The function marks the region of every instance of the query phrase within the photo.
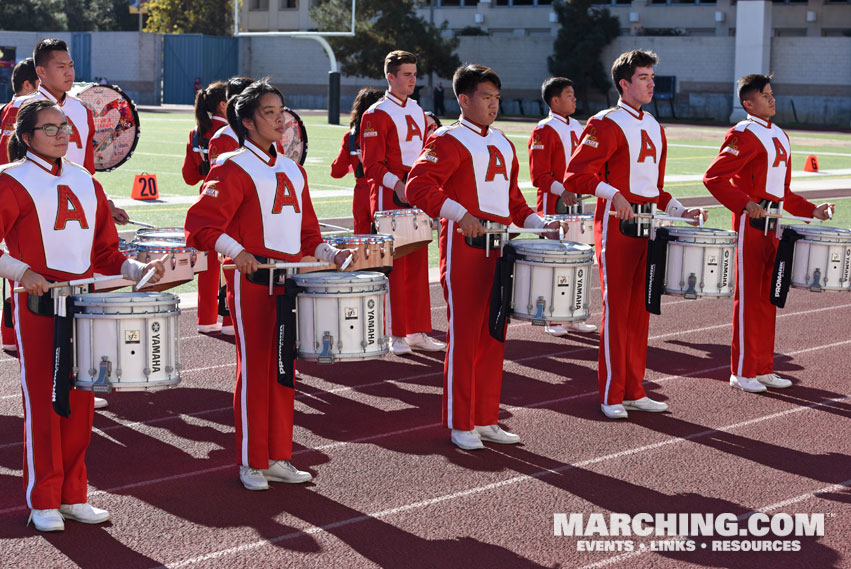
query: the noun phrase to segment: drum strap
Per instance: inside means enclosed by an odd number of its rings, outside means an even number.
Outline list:
[[[651,220],[646,218],[634,218],[630,220],[621,220],[619,225],[621,233],[626,236],[630,237],[648,239],[650,236],[651,224]],[[645,204],[631,204],[633,211],[637,214],[653,213],[653,203],[647,203]]]
[[[205,177],[211,167],[208,151],[210,139],[208,138],[201,137],[197,127],[193,131],[192,141],[193,151],[199,153],[201,157],[201,164],[199,168],[200,174]]]
[[[768,226],[767,231],[775,231],[778,220],[777,218],[758,218],[760,219],[750,218],[749,223],[752,227],[760,231],[766,231],[766,223]],[[763,199],[758,202],[768,213],[780,213],[779,203],[767,199]]]
[[[72,374],[73,358],[72,352],[73,348],[72,341],[74,325],[74,302],[70,296],[58,297],[55,302],[65,304],[65,310],[57,303],[57,313],[54,317],[53,395],[52,400],[54,411],[59,415],[67,418],[70,414],[70,392],[74,385],[74,379]]]
[[[563,200],[561,196],[559,196],[556,201],[555,208],[555,213],[559,215],[574,214],[583,214],[583,203],[581,200],[572,206],[567,206]]]
[[[3,306],[3,323],[5,327],[12,328],[13,326],[12,307],[10,298],[6,296],[9,284],[7,280],[3,278],[3,297],[4,301]]]
[[[791,282],[792,267],[794,250],[796,241],[804,237],[803,235],[799,234],[791,227],[785,227],[782,236],[778,245],[771,282],[770,293],[770,302],[774,305],[780,308],[784,308],[789,289]]]
[[[350,155],[359,155],[359,149],[358,140],[354,128],[352,128],[350,132],[349,143],[349,151]],[[354,171],[355,178],[363,178],[365,174],[362,163],[358,159],[358,164]]]
[[[218,308],[217,312],[219,316],[230,316],[230,313],[228,305],[226,296],[227,288],[225,284],[220,286],[218,293]]]
[[[294,361],[296,353],[296,328],[297,324],[296,315],[296,297],[300,289],[293,280],[288,278],[284,283],[284,293],[276,296],[277,374],[278,383],[286,387],[294,388],[294,378],[295,370]]]
[[[503,247],[501,259],[497,259],[490,299],[489,330],[492,337],[501,342],[505,342],[506,329],[510,313],[513,288],[514,265],[517,258],[517,251],[512,245],[508,244]]]
[[[645,305],[647,312],[657,315],[661,315],[661,297],[663,292],[665,279],[668,242],[671,240],[668,229],[661,227],[656,229],[655,239],[648,241],[648,250],[645,280]]]

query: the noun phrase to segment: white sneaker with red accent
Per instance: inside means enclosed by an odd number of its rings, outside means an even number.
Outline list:
[[[256,491],[267,490],[269,489],[268,481],[261,470],[245,466],[240,466],[239,471],[239,477],[244,487],[248,490]]]
[[[761,383],[755,378],[750,378],[733,374],[732,374],[729,381],[732,388],[740,389],[746,392],[758,393],[767,391],[767,387]]]
[[[110,515],[108,511],[94,507],[87,503],[80,503],[76,504],[61,504],[59,511],[63,518],[85,523],[92,524],[102,523],[110,519]]]
[[[787,388],[793,385],[793,382],[787,379],[780,377],[772,372],[771,374],[756,375],[756,380],[763,385],[774,388]]]
[[[550,335],[556,337],[560,337],[567,336],[568,332],[562,325],[553,325],[547,324],[545,327],[545,332]]]
[[[230,325],[226,326],[222,326],[220,331],[222,335],[234,336],[235,334],[235,329],[233,325]]]
[[[569,324],[569,329],[575,332],[582,333],[591,333],[595,332],[599,328],[595,325],[584,322],[574,322]]]
[[[659,412],[668,411],[668,407],[667,403],[656,401],[646,396],[637,400],[624,400],[622,404],[625,410],[632,411]]]
[[[478,450],[484,448],[480,436],[476,430],[467,431],[452,429],[450,439],[453,444],[464,450]]]
[[[410,348],[425,351],[443,351],[447,348],[445,343],[429,336],[425,333],[416,333],[412,334],[408,334],[405,339]]]
[[[410,354],[414,353],[413,352],[410,346],[404,337],[399,337],[391,336],[390,351],[395,355],[400,356]]]
[[[308,472],[298,470],[289,460],[282,460],[278,461],[271,461],[268,469],[260,470],[267,481],[272,481],[290,483],[303,483],[311,481],[314,477]]]
[[[482,441],[503,444],[515,444],[520,442],[520,438],[519,435],[507,432],[497,425],[489,425],[487,426],[475,426],[476,431]]]
[[[65,529],[63,517],[58,509],[32,509],[27,524],[28,526],[31,521],[37,530],[44,532],[62,531]]]
[[[222,331],[222,326],[218,322],[214,324],[202,325],[198,325],[197,328],[198,332],[206,334],[214,333],[218,333]]]

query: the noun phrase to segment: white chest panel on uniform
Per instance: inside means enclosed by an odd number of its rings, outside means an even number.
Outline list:
[[[783,199],[785,192],[785,183],[789,159],[791,155],[788,137],[778,126],[772,123],[768,124],[752,118],[742,122],[747,123],[745,128],[755,135],[765,150],[767,159],[766,170],[766,184],[765,191],[779,199]]]
[[[388,92],[385,97],[377,103],[374,108],[384,112],[392,119],[397,131],[402,162],[404,166],[411,167],[423,149],[426,130],[425,116],[421,107],[413,100],[408,97],[403,106],[400,101]]]
[[[93,179],[84,169],[64,160],[58,177],[45,170],[52,165],[35,156],[17,167],[10,168],[4,171],[19,182],[30,196],[36,208],[46,265],[49,269],[74,274],[83,274],[90,268],[92,247],[95,233],[97,201]]]
[[[479,209],[483,212],[503,217],[509,217],[509,195],[511,171],[515,155],[512,145],[501,131],[493,128],[488,128],[486,135],[482,136],[478,127],[463,120],[458,125],[448,130],[446,134],[455,138],[466,148],[470,155],[473,168]]]
[[[578,145],[583,128],[578,121],[569,117],[566,120],[551,114],[548,118],[541,121],[539,125],[546,126],[553,129],[558,135],[562,143],[565,160],[565,165],[569,163],[574,147],[573,141],[576,140],[576,144]]]
[[[648,113],[642,111],[640,120],[636,115],[636,111],[618,106],[604,117],[616,123],[622,132],[628,144],[630,158],[629,167],[629,191],[634,194],[650,198],[658,196],[659,163],[663,146],[661,125]]]
[[[306,181],[297,164],[279,153],[273,166],[268,165],[269,156],[249,141],[245,142],[245,151],[236,153],[230,158],[242,168],[252,179],[260,206],[264,246],[270,250],[292,255],[298,254],[301,249],[301,234],[303,195]]]

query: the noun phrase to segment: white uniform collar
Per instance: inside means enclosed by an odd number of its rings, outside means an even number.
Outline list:
[[[634,117],[640,121],[643,117],[643,109],[636,109],[630,105],[626,103],[621,99],[619,99],[617,105],[622,108],[628,112]]]
[[[245,148],[246,148],[254,154],[265,164],[269,166],[274,166],[276,161],[277,156],[274,145],[270,146],[269,151],[264,150],[252,141],[250,139],[246,139],[244,143]]]
[[[569,119],[568,117],[564,117],[551,111],[550,110],[549,115],[550,117],[564,123],[565,124],[569,124]]]
[[[389,91],[385,91],[385,97],[389,100],[401,107],[405,107],[407,103],[409,98],[407,98],[403,101]]]
[[[48,89],[46,89],[43,85],[39,85],[38,92],[42,94],[45,98],[52,102],[60,105],[60,106],[64,104],[66,98],[64,92],[61,100],[59,100],[50,93]]]
[[[26,159],[32,162],[50,174],[57,177],[61,175],[62,169],[61,165],[63,165],[60,158],[58,162],[45,157],[39,154],[30,148],[26,155]]]
[[[758,117],[748,114],[747,119],[760,125],[766,128],[771,128],[772,124],[770,120],[766,121]]]
[[[459,123],[464,126],[483,137],[487,135],[489,131],[489,127],[483,127],[478,125],[467,119],[462,116],[459,120]]]

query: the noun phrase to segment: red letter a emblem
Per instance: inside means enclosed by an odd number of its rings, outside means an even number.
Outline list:
[[[68,221],[77,221],[80,225],[81,229],[88,229],[89,227],[81,204],[78,198],[73,192],[69,186],[61,185],[57,186],[58,200],[58,205],[54,230],[64,230]]]

